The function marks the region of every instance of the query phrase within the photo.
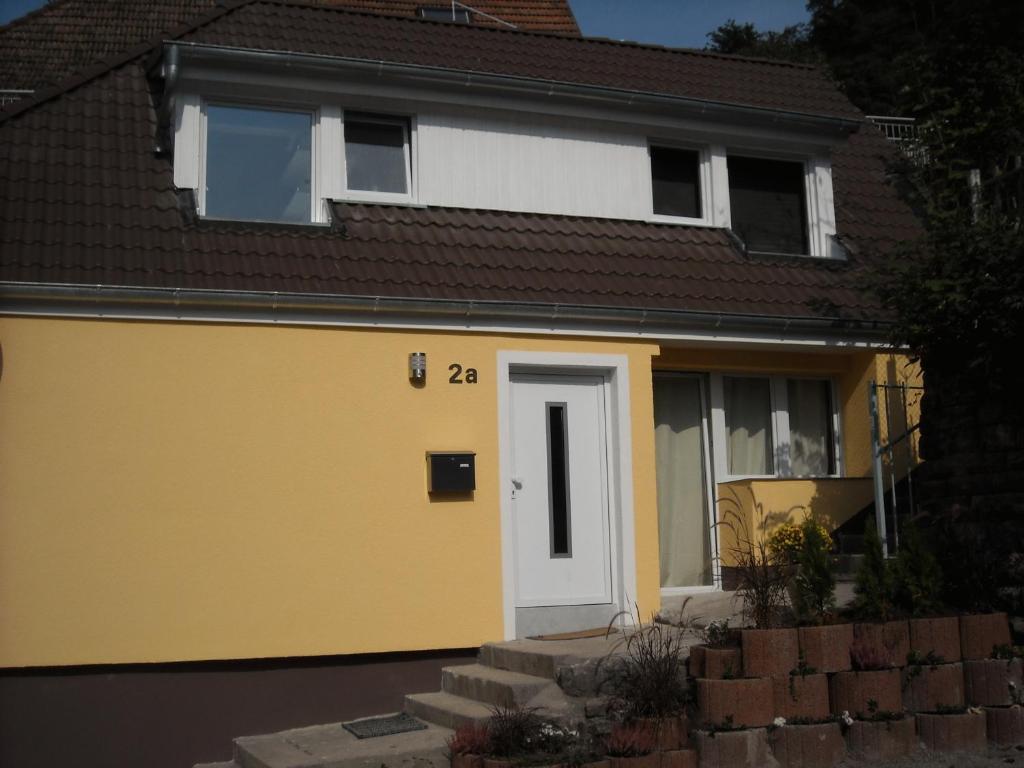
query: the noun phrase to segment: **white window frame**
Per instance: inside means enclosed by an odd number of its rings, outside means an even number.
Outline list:
[[[326,223],[326,212],[321,199],[320,186],[323,177],[319,164],[320,155],[321,111],[318,106],[304,105],[283,105],[276,103],[263,103],[251,100],[241,101],[221,99],[201,99],[199,108],[198,155],[198,174],[196,190],[196,203],[199,216],[206,219],[208,110],[209,106],[218,106],[265,111],[276,111],[310,115],[311,119],[311,151],[310,216],[307,222],[281,222],[270,220],[243,219],[238,221],[257,223],[310,224]]]
[[[400,125],[403,130],[404,139],[403,143],[407,193],[378,192],[348,188],[346,155],[344,143],[345,132],[344,128],[345,112],[340,113],[341,161],[342,169],[341,184],[343,191],[337,199],[353,202],[390,203],[411,204],[418,199],[416,187],[417,175],[413,163],[418,154],[414,148],[417,142],[417,134],[416,119],[414,115],[381,114],[376,112],[366,112],[356,109],[350,109],[346,111],[359,117],[353,122],[387,125]]]
[[[779,153],[742,147],[729,147],[726,153],[725,164],[725,194],[728,200],[730,196],[727,159],[731,155],[754,159],[774,160],[801,164],[803,169],[804,204],[807,227],[806,235],[808,246],[808,254],[778,254],[785,256],[823,258],[845,258],[845,253],[835,239],[836,232],[834,199],[832,182],[831,163],[827,157]],[[731,224],[731,199],[729,205],[729,219]]]
[[[742,480],[773,479],[814,479],[842,477],[844,472],[841,450],[841,426],[835,379],[826,375],[818,376],[807,374],[774,374],[759,372],[730,371],[710,373],[712,440],[716,480],[721,483]],[[768,379],[770,394],[774,474],[731,474],[728,470],[728,435],[726,427],[724,400],[724,377]],[[835,460],[835,473],[810,476],[792,474],[790,458],[791,437],[790,433],[787,384],[788,380],[828,381],[831,411],[833,448]]]
[[[262,110],[274,110],[312,114],[313,135],[311,145],[311,210],[308,225],[325,225],[330,222],[329,203],[333,201],[401,204],[416,205],[418,198],[418,136],[416,116],[394,113],[381,114],[374,110],[349,109],[351,111],[402,124],[405,132],[405,155],[408,192],[404,194],[367,192],[347,189],[347,176],[344,141],[344,110],[339,103],[312,104],[296,101],[250,98],[241,99],[210,96],[192,92],[175,97],[174,134],[174,183],[177,188],[194,190],[198,216],[205,218],[206,198],[207,104]]]
[[[647,142],[648,177],[650,184],[650,220],[654,222],[704,226],[712,226],[714,205],[711,198],[712,182],[712,168],[710,147],[696,144],[650,137]],[[701,213],[701,217],[687,217],[654,213],[654,186],[652,156],[652,149],[656,147],[697,152],[698,159],[698,191]]]

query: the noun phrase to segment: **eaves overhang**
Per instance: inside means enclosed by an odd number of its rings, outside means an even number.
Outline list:
[[[465,330],[491,330],[621,336],[651,338],[697,336],[710,338],[730,337],[850,346],[888,347],[890,325],[883,321],[830,317],[790,317],[702,311],[604,307],[581,305],[406,298],[346,295],[12,282],[0,282],[0,314],[169,319],[316,325],[352,324],[377,326],[442,327]]]
[[[839,140],[857,131],[862,123],[855,119],[651,92],[461,69],[299,52],[244,48],[183,41],[166,41],[163,46],[162,75],[173,85],[182,66],[273,66],[279,71],[297,75],[326,74],[378,79],[387,78],[399,83],[475,89],[480,92],[578,104],[586,106],[625,109],[652,109],[684,117],[698,117],[814,134]]]

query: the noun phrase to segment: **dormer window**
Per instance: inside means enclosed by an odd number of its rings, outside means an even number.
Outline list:
[[[360,196],[365,193],[371,195],[408,196],[411,185],[411,172],[408,121],[399,118],[346,112],[344,119],[344,132],[347,190]]]
[[[728,160],[729,191],[732,227],[750,251],[759,252],[802,255],[809,254],[807,199],[805,184],[806,168],[802,162],[729,155]]]
[[[206,104],[206,125],[205,182],[202,188],[200,204],[206,218],[289,223],[309,223],[313,216],[312,189],[312,152],[315,115],[309,111],[294,111],[211,104]]]

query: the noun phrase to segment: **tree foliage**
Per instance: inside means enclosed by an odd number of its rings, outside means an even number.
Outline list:
[[[722,53],[809,63],[820,63],[821,55],[810,41],[808,25],[798,24],[785,27],[782,31],[758,31],[752,23],[739,24],[733,18],[729,20],[708,34],[707,49]]]

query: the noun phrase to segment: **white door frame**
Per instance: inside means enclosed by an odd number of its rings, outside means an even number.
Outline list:
[[[500,502],[504,639],[509,640],[516,638],[515,571],[515,532],[511,499],[512,478],[511,409],[511,374],[530,373],[568,375],[579,374],[602,376],[605,381],[608,457],[608,481],[611,557],[612,561],[612,601],[622,610],[627,610],[637,595],[633,487],[629,360],[627,355],[512,351],[498,351],[497,357],[499,460],[499,498]]]

